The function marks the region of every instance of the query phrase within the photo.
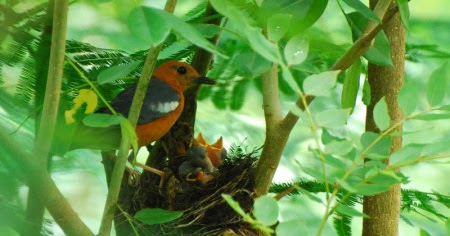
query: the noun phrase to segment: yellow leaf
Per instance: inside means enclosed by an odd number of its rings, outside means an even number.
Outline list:
[[[86,103],[86,107],[85,114],[89,114],[94,112],[96,107],[97,107],[98,101],[98,100],[97,96],[93,90],[87,89],[81,89],[79,92],[78,96],[73,99],[74,104],[72,108],[73,109],[67,110],[65,112],[65,116],[67,125],[68,124],[76,122],[73,116],[84,103]]]

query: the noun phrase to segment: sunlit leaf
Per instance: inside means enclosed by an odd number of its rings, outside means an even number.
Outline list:
[[[369,158],[381,160],[382,160],[388,157],[390,151],[392,139],[391,137],[387,136],[382,137],[380,134],[371,132],[366,132],[362,134],[361,139],[361,143],[363,147],[363,150],[366,150],[368,159]]]
[[[427,87],[427,99],[430,106],[436,106],[440,104],[443,100],[445,96],[446,92],[447,84],[448,68],[447,70],[448,61],[444,62],[440,67],[433,71],[429,79]]]
[[[358,91],[360,83],[360,76],[362,68],[362,65],[361,60],[357,60],[347,71],[346,75],[344,79],[341,100],[341,107],[345,109],[350,108],[352,113],[355,106]]]
[[[420,157],[422,150],[422,146],[418,145],[408,145],[399,150],[395,152],[390,156],[389,163],[394,166],[399,166],[410,163],[410,162],[415,160]]]
[[[292,74],[288,68],[283,66],[282,68],[281,66],[282,72],[282,74],[283,78],[292,90],[297,91],[299,87],[298,86],[293,77]]]
[[[78,95],[73,100],[74,105],[73,105],[72,109],[68,110],[65,111],[65,115],[66,123],[70,124],[75,122],[73,115],[81,108],[83,104],[86,104],[85,114],[89,114],[93,112],[97,106],[98,102],[98,99],[96,94],[93,90],[87,89],[81,89]]]
[[[265,37],[262,33],[262,29],[255,27],[250,27],[246,28],[242,28],[241,33],[245,36],[250,47],[257,52],[262,56],[268,60],[276,63],[280,64],[280,57],[279,59],[278,51],[274,44],[273,44],[267,39]],[[243,27],[242,25],[239,27]]]
[[[279,236],[284,236],[301,235],[305,235],[308,231],[307,226],[306,228],[305,222],[296,220],[292,220],[288,221],[281,222],[277,225],[276,230],[276,235]]]
[[[83,120],[83,122],[86,126],[95,127],[108,127],[114,125],[120,125],[121,121],[126,118],[121,115],[117,116],[109,114],[99,113],[88,114]]]
[[[443,120],[450,119],[450,113],[428,113],[430,114],[425,114],[419,115],[414,117],[414,119],[423,120]]]
[[[350,152],[353,148],[353,142],[349,140],[339,141],[334,140],[325,145],[325,153],[339,155],[344,155]]]
[[[308,56],[308,52],[309,44],[302,34],[293,37],[288,41],[284,49],[284,52],[285,58],[288,64],[294,65],[302,63],[307,57]]]
[[[182,216],[184,212],[178,211],[170,211],[159,208],[146,208],[139,211],[135,214],[134,218],[144,223],[149,224],[160,224],[172,221]]]
[[[304,80],[303,85],[304,93],[308,95],[319,96],[329,96],[331,92],[332,88],[336,87],[335,86],[339,71],[326,71],[328,72],[323,72],[319,74],[316,74],[309,76]]]
[[[388,107],[384,97],[377,102],[377,103],[374,108],[373,114],[375,123],[380,130],[384,130],[388,128],[389,128],[391,119],[390,118],[388,111]]]
[[[398,99],[398,103],[402,111],[404,116],[408,116],[414,112],[417,106],[418,100],[418,91],[417,87],[414,83],[407,81],[406,82],[404,86],[403,86],[399,92]]]
[[[268,35],[269,39],[275,42],[279,41],[286,33],[288,31],[290,24],[292,16],[293,15],[287,14],[275,14],[268,19],[267,23],[267,27]]]
[[[397,4],[397,5],[399,9],[400,14],[402,23],[406,30],[409,30],[409,19],[410,15],[408,3],[410,1],[406,0],[396,0]]]
[[[336,128],[345,125],[349,116],[350,110],[348,109],[329,109],[318,113],[316,113],[314,117],[316,122],[319,127],[332,128]]]
[[[367,18],[372,19],[378,22],[381,22],[377,15],[367,6],[359,0],[343,0],[346,4],[363,15],[363,16]]]
[[[155,13],[152,8],[144,7],[137,7],[131,11],[128,20],[128,27],[131,32],[137,37],[148,42],[152,45],[156,45],[159,44],[166,38],[170,31],[170,26],[168,22],[160,15]]]
[[[419,235],[420,236],[433,236],[431,234],[424,229],[422,228],[420,228]]]
[[[279,210],[278,203],[273,197],[267,196],[262,196],[258,198],[257,198],[254,203],[254,209],[253,214],[258,222],[259,222],[264,225],[269,226],[273,225],[274,224],[278,221]]]
[[[357,189],[355,188],[345,181],[339,180],[337,180],[337,183],[346,190],[353,193],[357,192]]]
[[[128,64],[121,64],[113,66],[101,71],[98,76],[97,78],[98,84],[102,84],[115,81],[119,79],[122,79],[135,69],[140,63],[141,62],[135,61]]]
[[[353,208],[348,206],[341,203],[340,202],[336,208],[336,211],[342,214],[351,216],[362,217],[368,217],[368,216],[357,210]]]

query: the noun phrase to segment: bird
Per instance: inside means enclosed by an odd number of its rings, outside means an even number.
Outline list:
[[[221,136],[214,144],[208,144],[201,133],[199,133],[196,139],[192,140],[191,144],[188,150],[187,149],[185,160],[181,164],[178,169],[178,176],[183,183],[201,182],[199,183],[204,184],[214,179],[217,175],[218,169],[223,163],[225,159],[227,154],[226,150],[223,146],[223,140]]]
[[[153,73],[146,92],[142,108],[137,122],[136,131],[139,147],[146,146],[159,139],[167,133],[179,118],[183,110],[185,101],[183,92],[192,87],[202,84],[212,85],[215,84],[215,80],[201,75],[190,65],[184,62],[171,60],[163,63],[156,68]],[[117,125],[104,128],[94,127],[88,127],[85,125],[79,125],[76,130],[70,149],[84,148],[93,149],[99,149],[104,151],[117,149],[120,143],[121,135],[121,128]],[[112,101],[110,105],[116,112],[126,117],[128,116],[133,98],[137,85],[134,84],[117,95]],[[105,107],[95,111],[98,113],[111,114],[111,111]]]
[[[200,145],[195,145],[187,150],[186,157],[187,160],[180,165],[178,169],[178,176],[182,183],[197,182],[204,184],[212,180],[215,176],[216,172],[215,168],[208,157],[207,158],[207,153],[206,148]]]

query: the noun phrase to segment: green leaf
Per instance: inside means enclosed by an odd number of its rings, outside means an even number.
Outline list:
[[[336,211],[342,214],[350,216],[363,217],[368,217],[368,216],[357,210],[353,208],[348,206],[341,203],[338,204],[336,208]]]
[[[298,91],[299,87],[296,82],[292,75],[292,74],[288,68],[284,66],[281,66],[283,79],[284,79],[292,90],[297,91]]]
[[[150,42],[150,45],[154,46],[160,44],[166,38],[170,31],[170,26],[168,22],[160,15],[154,13],[151,8],[145,7],[137,7],[132,10],[128,18],[128,27],[131,32],[137,37],[143,40]]]
[[[415,111],[418,101],[418,91],[417,87],[414,83],[410,81],[406,81],[405,85],[403,86],[399,92],[398,99],[398,104],[402,111],[404,116],[407,116],[411,114]]]
[[[82,122],[87,126],[94,127],[107,127],[115,125],[119,125],[125,117],[121,115],[116,116],[111,114],[93,113],[91,114],[90,114],[85,117],[84,118]]]
[[[138,152],[138,140],[135,129],[133,127],[128,119],[122,119],[120,123],[122,137],[123,137],[127,136],[133,149],[133,151],[136,155]]]
[[[247,94],[247,90],[249,83],[249,81],[248,80],[244,80],[240,82],[239,82],[233,87],[230,105],[230,108],[233,110],[237,110],[241,109],[244,103],[246,94]]]
[[[372,63],[383,66],[393,66],[392,61],[390,53],[390,45],[388,40],[384,32],[380,31],[375,38],[374,44],[372,46],[363,56]],[[356,41],[361,35],[364,31],[367,25],[368,21],[364,16],[357,12],[353,12],[348,14],[347,15],[348,24],[351,26],[352,31],[353,41]]]
[[[163,10],[151,8],[147,8],[147,11],[151,11],[153,15],[156,15],[164,19],[168,22],[173,30],[187,40],[196,45],[210,52],[225,58],[229,58],[219,51],[216,46],[206,39],[195,27],[190,24],[171,14]]]
[[[361,184],[363,185],[359,186],[356,193],[361,195],[368,196],[372,196],[380,193],[385,192],[390,189],[391,185],[385,184]]]
[[[430,114],[425,114],[419,115],[414,117],[414,119],[423,120],[443,120],[450,119],[450,113],[428,113]]]
[[[360,77],[362,69],[362,65],[361,60],[357,60],[347,71],[346,75],[344,79],[341,100],[341,106],[343,109],[350,108],[351,113],[352,113],[355,106],[358,91],[360,84]]]
[[[262,33],[262,29],[255,27],[245,27],[241,25],[240,27],[240,31],[247,40],[247,42],[252,49],[254,50],[259,54],[268,60],[274,62],[278,64],[281,64],[281,60],[280,60],[276,46],[267,39],[265,37]]]
[[[450,235],[450,218],[448,218],[445,222],[446,232],[447,230],[447,235]]]
[[[278,203],[273,197],[267,196],[262,196],[258,198],[257,198],[254,203],[254,209],[253,214],[258,222],[264,225],[269,226],[273,225],[278,221],[279,209]]]
[[[436,155],[444,153],[449,153],[449,147],[450,139],[448,138],[442,141],[430,143],[424,146],[422,150],[422,154],[423,156],[427,156]]]
[[[377,103],[374,108],[373,114],[375,123],[380,130],[385,130],[388,128],[389,128],[391,120],[388,112],[388,107],[384,97],[377,102]]]
[[[288,221],[281,222],[277,225],[276,230],[276,235],[279,236],[283,236],[302,235],[307,235],[304,233],[308,232],[308,230],[305,224],[305,222],[297,220],[292,220]]]
[[[431,234],[424,229],[422,228],[420,228],[419,235],[422,236],[433,236]]]
[[[222,194],[222,196],[224,199],[233,210],[237,213],[243,217],[244,217],[244,219],[249,217],[247,213],[242,209],[239,203],[240,202],[235,201],[230,195],[226,194]]]
[[[211,38],[221,32],[222,28],[219,26],[211,24],[203,24],[195,23],[197,24],[192,24],[203,36],[207,38]]]
[[[346,4],[352,8],[357,11],[362,15],[367,18],[375,20],[375,21],[380,23],[381,21],[375,13],[367,6],[359,0],[343,0]]]
[[[348,183],[345,181],[343,181],[339,179],[338,178],[337,183],[346,190],[352,193],[356,193],[357,191],[357,189],[356,189]]]
[[[427,87],[427,99],[430,106],[436,106],[440,104],[443,100],[445,96],[446,92],[447,84],[448,68],[447,70],[448,61],[444,62],[440,67],[433,71],[429,79]]]
[[[337,78],[339,74],[339,71],[326,71],[328,72],[323,72],[319,74],[316,74],[309,76],[304,80],[303,85],[304,93],[308,95],[317,96],[329,96],[331,92],[331,91],[335,86]]]
[[[367,157],[373,159],[382,160],[388,157],[390,153],[390,151],[392,139],[391,137],[387,136],[382,137],[380,134],[371,132],[366,132],[361,135],[361,143],[363,147],[363,150],[367,150]]]
[[[348,118],[350,113],[350,109],[329,109],[324,111],[323,111],[316,114],[314,118],[316,122],[319,127],[331,128],[335,128],[340,127],[346,124]]]
[[[367,79],[366,79],[363,86],[363,94],[362,98],[363,104],[367,106],[370,105],[371,101],[371,90],[370,85]]]
[[[397,166],[402,166],[402,165],[410,163],[420,157],[422,150],[422,146],[418,145],[409,145],[404,147],[398,151],[394,152],[390,157],[389,161],[390,165]]]
[[[353,148],[353,142],[349,140],[339,141],[334,140],[329,143],[325,145],[325,150],[324,148],[325,153],[330,154],[340,155],[344,155],[350,152]]]
[[[292,65],[301,64],[307,58],[309,45],[308,41],[304,38],[302,34],[298,34],[300,35],[293,36],[287,43],[284,49],[284,55],[287,62],[287,63]]]
[[[314,194],[298,186],[296,186],[296,189],[301,193],[305,195],[313,201],[315,201],[315,202],[323,204],[323,202],[321,198]]]
[[[159,208],[146,208],[137,212],[134,217],[138,220],[144,223],[152,225],[153,224],[160,224],[172,221],[182,216],[184,212],[178,211],[170,211]]]
[[[267,22],[267,30],[269,39],[275,42],[279,41],[286,33],[288,31],[292,17],[292,15],[290,14],[275,14],[270,17]]]
[[[261,29],[257,27],[255,21],[243,10],[232,1],[228,0],[210,0],[210,4],[212,5],[215,10],[224,16],[228,17],[231,22],[234,23],[233,26],[236,27],[237,31],[236,33],[244,37],[251,48],[258,53],[268,60],[280,64],[280,59],[278,55],[278,51],[274,44],[267,40],[263,34]]]
[[[140,63],[141,62],[135,61],[132,62],[128,64],[121,64],[113,66],[101,71],[98,76],[97,80],[99,84],[102,84],[115,81],[121,79],[122,79],[134,70]]]
[[[409,30],[409,19],[410,15],[408,3],[408,0],[396,0],[399,10],[401,18],[402,23],[406,30]]]

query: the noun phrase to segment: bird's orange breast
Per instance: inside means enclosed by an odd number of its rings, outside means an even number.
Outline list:
[[[153,121],[144,124],[136,125],[136,132],[138,139],[138,146],[144,146],[149,145],[150,143],[159,139],[167,133],[175,123],[178,119],[182,112],[184,107],[184,98],[182,94],[180,94],[180,99],[178,107],[167,115]]]

